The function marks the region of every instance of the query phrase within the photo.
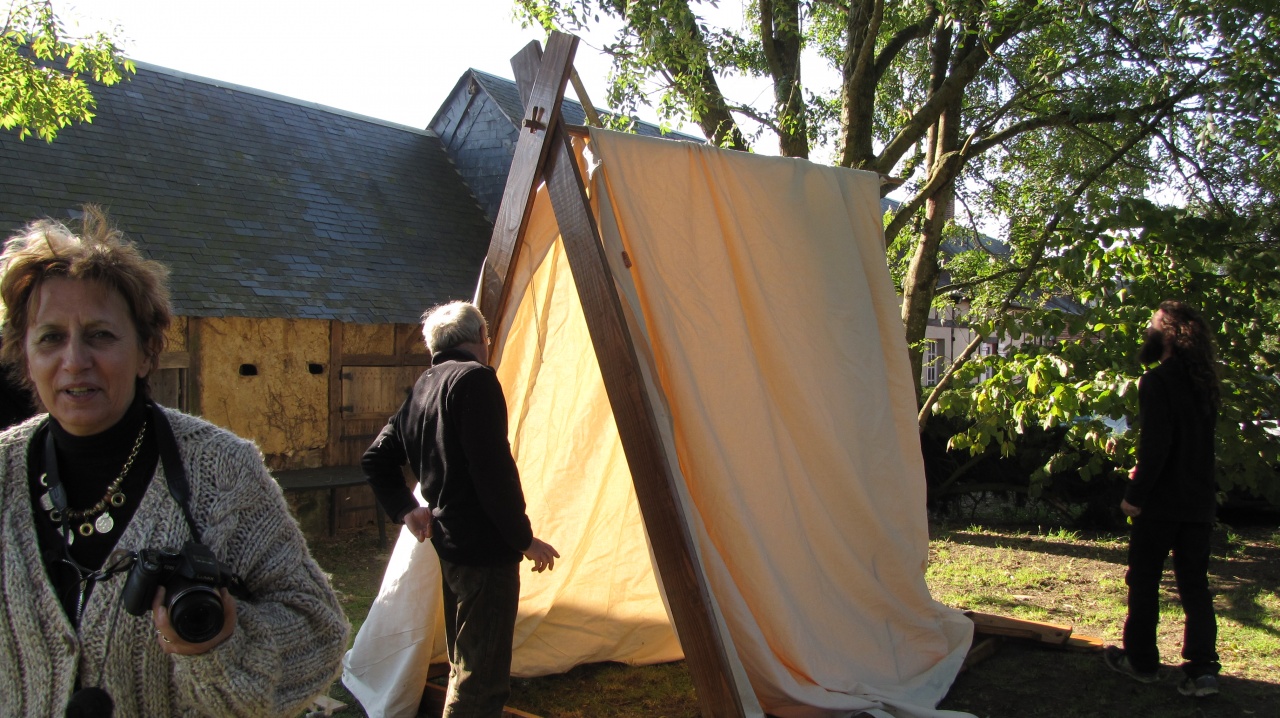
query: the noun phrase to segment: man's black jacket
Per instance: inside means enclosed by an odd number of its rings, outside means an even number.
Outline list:
[[[1137,471],[1126,492],[1126,501],[1141,508],[1143,517],[1166,520],[1212,522],[1216,512],[1216,487],[1214,451],[1216,412],[1197,395],[1193,381],[1184,364],[1175,356],[1166,360],[1143,376],[1139,384],[1140,426]]]
[[[401,467],[407,462],[420,483],[422,493],[434,516],[432,541],[440,557],[452,563],[468,565],[494,565],[519,562],[533,538],[520,481],[507,437],[507,414],[502,389],[493,369],[476,361],[470,354],[453,348],[434,355],[431,367],[420,376],[409,398],[387,424],[361,459],[363,471],[383,509],[397,522],[419,505],[404,482]]]

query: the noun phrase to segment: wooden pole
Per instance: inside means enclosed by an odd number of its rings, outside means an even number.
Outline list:
[[[603,127],[601,120],[587,93],[584,85],[578,75],[576,71],[571,69],[570,80],[576,94],[583,109],[586,121],[589,126],[599,128]]]
[[[203,388],[204,384],[202,354],[201,327],[201,318],[190,316],[187,322],[187,348],[189,356],[189,361],[187,369],[187,405],[185,410],[192,415],[201,416],[203,409]]]
[[[327,466],[337,465],[343,454],[342,440],[343,428],[343,420],[341,408],[342,392],[341,376],[343,369],[344,326],[340,320],[330,320],[329,333],[329,356],[327,380],[328,424],[328,441],[325,462]]]

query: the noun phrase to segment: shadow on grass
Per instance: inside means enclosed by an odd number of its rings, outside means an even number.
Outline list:
[[[1065,557],[1096,560],[1125,566],[1127,559],[1127,543],[1123,541],[1114,543],[1100,544],[1096,542],[1084,541],[1078,543],[1066,542],[1041,536],[1017,534],[977,533],[967,531],[945,530],[939,532],[932,540],[985,548],[1006,549],[1048,554]]]
[[[1163,718],[1237,718],[1241,716],[1276,716],[1275,697],[1280,690],[1276,684],[1221,675],[1221,695],[1199,700],[1180,695],[1176,689],[1182,675],[1176,666],[1164,666],[1160,683],[1140,684],[1107,668],[1100,653],[1076,653],[1038,647],[1011,641],[1003,643],[994,655],[959,676],[938,708],[971,712],[987,718],[1094,718],[1159,716]]]
[[[1210,585],[1217,599],[1215,603],[1219,616],[1274,637],[1280,637],[1274,605],[1263,605],[1264,596],[1274,601],[1280,596],[1280,573],[1275,567],[1280,566],[1280,547],[1273,542],[1274,529],[1268,526],[1240,528],[1228,543],[1226,531],[1216,532],[1210,566]],[[1003,549],[1106,562],[1117,566],[1117,577],[1123,577],[1127,559],[1127,540],[1100,543],[1084,538],[1079,542],[1061,541],[1031,534],[945,530],[938,533],[935,540],[982,548]],[[988,597],[982,609],[999,613],[1002,608],[1013,611],[1021,607],[1021,603],[1013,600],[1003,601]],[[1167,594],[1177,596],[1170,558],[1166,563],[1162,587]],[[1103,541],[1113,536],[1101,535]]]

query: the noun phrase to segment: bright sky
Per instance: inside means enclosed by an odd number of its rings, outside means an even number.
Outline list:
[[[462,73],[471,67],[504,77],[512,77],[510,57],[532,40],[546,41],[541,28],[522,29],[513,17],[511,0],[54,0],[54,9],[69,24],[78,19],[84,29],[119,27],[125,56],[190,74],[268,91],[424,129]],[[602,105],[608,60],[585,44],[580,46],[575,65],[595,105]]]
[[[513,16],[513,0],[122,0],[54,0],[55,11],[69,24],[77,19],[85,30],[119,26],[125,54],[136,60],[424,129],[464,71],[471,67],[511,79],[510,58],[531,40],[546,41],[539,28],[522,29]],[[574,63],[594,105],[602,106],[609,60],[583,40]]]

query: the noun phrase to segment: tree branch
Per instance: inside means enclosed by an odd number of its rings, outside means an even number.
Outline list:
[[[901,206],[885,230],[885,238],[886,246],[892,244],[898,234],[906,225],[912,215],[941,187],[947,182],[954,178],[954,169],[963,155],[963,151],[954,151],[944,154],[934,165],[934,170],[924,185],[911,200]]]
[[[1023,16],[1034,10],[1035,3],[1030,0],[1023,0],[1019,5],[1022,12],[1010,11],[1008,24],[988,42],[975,49],[953,66],[951,74],[916,112],[908,123],[886,146],[871,168],[887,175],[912,145],[919,141],[942,113],[948,107],[959,97],[994,52],[1023,30]]]
[[[974,143],[972,155],[980,154],[993,146],[1000,145],[1021,134],[1048,127],[1085,125],[1116,122],[1125,123],[1131,122],[1153,111],[1162,111],[1175,105],[1180,98],[1171,98],[1130,108],[1119,108],[1109,111],[1080,116],[1074,116],[1068,109],[1054,114],[1031,118],[1015,123],[996,133]]]
[[[858,0],[857,6],[851,1],[846,23],[846,41],[844,62],[842,67],[841,104],[841,144],[839,165],[847,167],[863,167],[873,156],[874,85],[868,83],[873,77],[874,48],[883,13],[883,0]]]
[[[1033,249],[1027,264],[1023,267],[1015,284],[1006,294],[997,310],[997,314],[1007,311],[1018,298],[1043,259],[1050,238],[1064,217],[1065,209],[1055,212],[1033,244]],[[1125,144],[1118,148],[1102,163],[1080,182],[1069,196],[1072,207],[1087,189],[1128,153],[1139,142],[1151,134],[1174,105],[1169,103],[1139,129]],[[985,338],[975,332],[975,336],[960,355],[956,357],[926,398],[918,414],[918,427],[923,430],[931,410],[942,391],[948,387],[957,370],[966,362]]]
[[[935,290],[935,295],[940,295],[964,289],[975,287],[995,280],[1010,274],[1021,272],[1024,268],[1019,266],[1012,266],[994,273],[963,282],[954,282],[950,284],[940,286]]]
[[[926,36],[930,31],[939,18],[940,14],[936,4],[931,4],[927,13],[921,20],[900,30],[888,40],[875,59],[872,75],[872,84],[878,84],[881,79],[899,53],[912,41]]]
[[[773,128],[779,139],[779,146],[783,156],[808,158],[809,153],[807,120],[801,80],[801,57],[802,37],[800,31],[800,12],[797,0],[758,0],[757,5],[760,17],[759,33],[766,62],[773,85],[775,105],[778,122]]]
[[[758,112],[749,106],[733,104],[727,104],[726,107],[731,112],[737,113],[749,118],[776,133],[781,133],[781,130],[773,119]]]
[[[1220,213],[1227,215],[1228,211],[1219,198],[1212,184],[1205,175],[1203,170],[1195,160],[1189,156],[1174,144],[1170,138],[1162,131],[1155,134],[1175,158],[1184,161],[1192,167],[1194,175],[1199,179],[1208,195],[1210,201]],[[1180,164],[1178,172],[1182,172]]]

